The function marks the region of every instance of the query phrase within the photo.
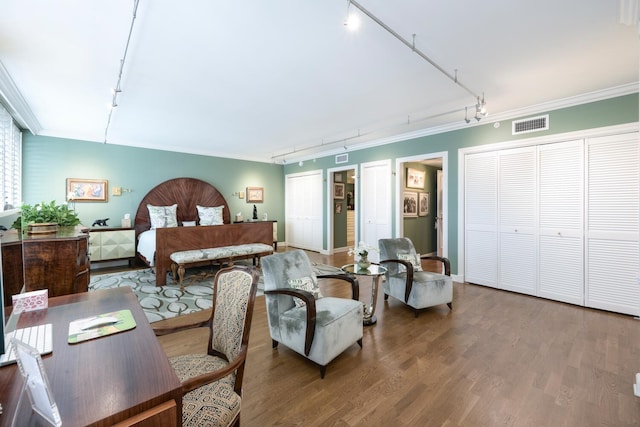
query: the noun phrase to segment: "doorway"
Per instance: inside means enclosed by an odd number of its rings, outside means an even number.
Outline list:
[[[447,152],[429,153],[396,160],[396,187],[397,191],[396,216],[396,236],[410,238],[413,242],[417,252],[426,255],[446,256],[448,251],[447,238],[447,202],[448,198],[447,185]]]
[[[356,213],[359,207],[357,206],[356,189],[357,174],[354,166],[348,166],[344,168],[328,169],[329,176],[328,183],[330,184],[328,190],[328,243],[329,253],[347,251],[349,247],[354,247],[356,239]]]

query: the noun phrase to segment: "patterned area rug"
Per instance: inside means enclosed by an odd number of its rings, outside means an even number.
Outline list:
[[[210,267],[187,269],[184,280],[184,288],[182,292],[177,282],[173,280],[170,273],[167,277],[167,286],[156,287],[155,274],[151,268],[114,273],[99,274],[93,273],[90,280],[89,291],[127,286],[131,288],[136,295],[150,323],[211,308],[212,304],[212,288],[215,271]],[[319,264],[313,266],[317,274],[338,274],[341,270],[335,267]],[[258,286],[258,295],[262,295],[264,285],[261,277]]]

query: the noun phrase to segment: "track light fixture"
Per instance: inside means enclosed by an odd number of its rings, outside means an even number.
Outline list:
[[[346,17],[344,22],[344,26],[346,27],[351,31],[355,31],[359,28],[360,24],[360,19],[358,15],[351,11],[350,4],[351,6],[351,0],[347,0],[347,12]]]
[[[415,39],[417,34],[413,34],[413,38],[412,41],[407,40],[372,13],[361,5],[357,0],[348,0],[347,9],[352,5],[358,9],[385,30],[409,48],[415,53],[430,64],[455,84],[477,99],[476,113],[475,117],[478,121],[484,116],[486,116],[486,111],[484,97],[484,92],[482,96],[482,101],[480,101],[480,96],[473,91],[460,81],[458,77],[458,70],[456,69],[453,74],[447,71],[441,66],[419,49],[416,46]],[[465,113],[465,122],[467,119]]]
[[[118,106],[117,101],[118,95],[122,92],[121,87],[121,83],[124,66],[127,55],[128,49],[132,34],[136,17],[138,6],[139,0],[134,0],[134,4],[131,22],[123,56],[120,62],[120,67],[117,82],[115,88],[111,88],[112,99],[111,103],[109,107],[109,112],[105,129],[104,136],[104,143],[108,142],[107,141],[107,137],[114,109]]]
[[[470,123],[470,119],[468,117],[468,107],[465,106],[465,121],[467,124]]]

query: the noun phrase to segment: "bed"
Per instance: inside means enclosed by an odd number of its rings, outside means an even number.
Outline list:
[[[195,178],[176,178],[164,182],[151,189],[140,202],[135,216],[134,225],[136,237],[136,251],[138,258],[147,265],[155,268],[157,286],[166,285],[167,274],[171,268],[170,255],[175,252],[254,243],[273,244],[273,224],[261,221],[231,224],[228,205],[224,197],[213,185]],[[177,204],[176,215],[177,227],[164,227],[152,229],[148,206],[171,206]],[[222,225],[203,226],[199,224],[197,205],[209,207],[225,206],[222,210]],[[184,226],[185,223],[196,224],[192,226]]]

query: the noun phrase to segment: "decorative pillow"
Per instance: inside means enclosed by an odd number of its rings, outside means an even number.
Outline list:
[[[154,206],[147,203],[147,206],[149,213],[151,225],[151,229],[162,228],[176,227],[178,226],[176,214],[177,208],[177,204],[169,206]]]
[[[196,226],[196,221],[182,221],[183,227],[187,227]]]
[[[410,262],[413,266],[413,270],[416,271],[422,271],[421,264],[420,254],[408,254],[404,253],[406,254],[399,254],[397,255],[397,259]],[[400,271],[403,272],[405,271],[404,266],[399,266]]]
[[[301,278],[295,279],[289,279],[288,282],[289,286],[293,288],[307,291],[312,293],[315,299],[319,299],[322,298],[319,287],[316,281],[312,277],[306,276]],[[294,301],[297,307],[301,307],[306,305],[304,301],[299,298],[294,297]]]
[[[197,208],[200,224],[201,226],[210,225],[223,225],[223,212],[224,206],[212,207],[204,207],[197,204]]]

